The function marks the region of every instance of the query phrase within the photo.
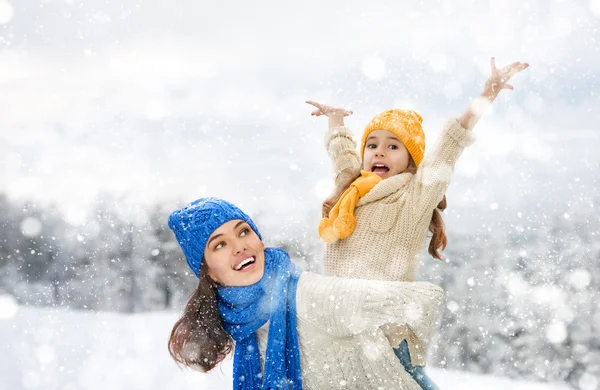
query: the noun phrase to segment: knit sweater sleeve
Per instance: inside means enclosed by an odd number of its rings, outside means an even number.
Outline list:
[[[360,172],[361,164],[360,158],[356,150],[356,144],[349,129],[343,126],[336,126],[338,127],[329,128],[325,136],[325,144],[327,152],[331,159],[335,176],[335,184],[339,185],[346,180],[357,175]]]
[[[304,272],[300,279],[297,292],[297,316],[303,318],[316,327],[336,337],[345,337],[387,324],[406,324],[419,337],[428,340],[435,331],[436,321],[443,299],[443,289],[428,282],[407,282],[383,281],[330,277]]]
[[[415,212],[419,214],[428,213],[435,209],[443,197],[448,187],[454,171],[455,164],[465,147],[471,145],[475,139],[473,132],[463,128],[455,118],[450,118],[446,123],[442,132],[433,147],[421,163],[413,180],[413,191],[416,201]]]

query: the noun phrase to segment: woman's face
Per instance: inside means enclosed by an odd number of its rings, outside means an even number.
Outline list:
[[[233,220],[223,224],[210,235],[205,248],[204,256],[208,269],[208,273],[212,279],[225,286],[246,286],[256,283],[262,278],[264,271],[264,244],[258,236],[247,223],[241,220]]]

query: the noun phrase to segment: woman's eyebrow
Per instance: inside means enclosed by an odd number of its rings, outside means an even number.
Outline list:
[[[221,236],[222,236],[222,234],[218,234],[210,238],[208,242],[207,241],[207,246],[214,240]]]
[[[214,240],[223,235],[221,234],[217,234],[212,237],[211,237],[207,243],[207,246]],[[245,221],[240,221],[235,225],[234,229],[237,229],[240,225],[245,223]]]

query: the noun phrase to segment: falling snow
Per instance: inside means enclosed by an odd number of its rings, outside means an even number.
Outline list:
[[[362,71],[365,77],[375,81],[380,80],[385,76],[386,66],[385,61],[381,57],[377,56],[365,56],[362,60]]]
[[[323,245],[316,234],[322,202],[334,189],[332,168],[322,144],[328,120],[311,117],[305,99],[315,99],[355,111],[344,122],[359,142],[364,124],[375,114],[391,107],[412,108],[423,114],[428,154],[448,117],[458,117],[467,107],[483,116],[475,128],[476,142],[464,150],[456,167],[442,167],[437,175],[423,174],[423,186],[447,185],[448,208],[443,213],[448,242],[442,263],[423,253],[417,278],[442,286],[447,294],[438,332],[430,348],[428,370],[443,389],[557,389],[600,390],[600,224],[596,215],[600,204],[598,92],[600,0],[531,2],[512,0],[400,3],[383,6],[338,1],[284,7],[275,1],[257,13],[255,4],[238,3],[235,10],[206,3],[199,8],[186,0],[176,8],[153,2],[120,3],[70,0],[32,2],[0,0],[0,169],[0,377],[7,389],[101,389],[228,388],[231,377],[231,360],[209,375],[178,370],[166,351],[166,337],[196,283],[165,223],[169,211],[200,196],[220,196],[239,204],[254,216],[270,245],[285,247],[302,267],[320,272]],[[489,73],[491,54],[501,66],[516,59],[530,62],[532,68],[514,80],[515,91],[504,91],[494,102],[478,97]],[[362,346],[368,358],[376,362],[382,352],[370,344]],[[415,321],[423,315],[421,308],[409,306],[406,314]]]
[[[22,221],[21,226],[21,230],[24,235],[28,237],[35,237],[39,235],[42,229],[42,225],[38,218],[28,217]]]
[[[4,0],[0,1],[0,25],[9,23],[13,18],[14,12],[12,5],[8,2]]]

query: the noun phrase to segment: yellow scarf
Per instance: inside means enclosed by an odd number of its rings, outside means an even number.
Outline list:
[[[354,210],[359,199],[368,193],[378,183],[383,179],[378,174],[371,172],[361,170],[361,176],[355,180],[341,196],[339,200],[329,212],[329,216],[321,219],[318,230],[321,237],[326,243],[332,243],[340,239],[348,237],[354,230],[356,222],[354,215]]]

